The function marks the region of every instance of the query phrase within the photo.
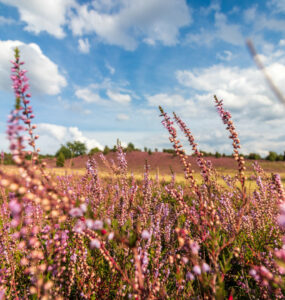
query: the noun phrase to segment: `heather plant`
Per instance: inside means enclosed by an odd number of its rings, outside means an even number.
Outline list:
[[[236,176],[222,175],[225,185],[217,183],[219,175],[208,160],[204,158],[190,130],[176,113],[171,117],[160,107],[162,122],[168,131],[175,155],[179,157],[184,170],[186,185],[177,184],[174,172],[170,183],[162,182],[158,174],[154,180],[150,175],[150,167],[146,161],[144,168],[143,180],[139,181],[129,174],[126,154],[119,142],[116,148],[116,159],[110,161],[101,153],[100,158],[108,170],[108,178],[101,179],[95,156],[89,155],[84,175],[51,176],[39,161],[34,129],[28,82],[20,60],[19,52],[16,48],[12,71],[16,102],[8,120],[8,135],[12,157],[17,167],[17,174],[7,174],[0,167],[0,265],[0,298],[15,299],[227,299],[283,299],[285,294],[284,275],[285,271],[284,206],[285,195],[280,176],[276,174],[268,176],[256,162],[250,180],[256,180],[256,188],[252,191],[246,190],[245,161],[239,151],[240,141],[230,114],[225,109],[221,100],[214,98],[217,109],[232,141],[234,151],[233,156],[237,163]],[[178,137],[177,125],[188,141],[193,151],[202,176],[202,183],[197,182],[192,166]],[[27,145],[33,147],[30,152],[24,149]],[[24,159],[28,152],[31,156],[31,160]]]

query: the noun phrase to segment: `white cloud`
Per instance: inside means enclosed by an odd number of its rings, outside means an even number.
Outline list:
[[[240,45],[244,43],[244,39],[242,34],[240,25],[234,24],[229,23],[225,14],[219,12],[215,12],[215,18],[214,29],[212,30],[202,28],[199,33],[189,33],[186,38],[186,43],[194,43],[200,45],[205,45],[210,46],[214,41],[220,40],[233,45]]]
[[[66,15],[68,10],[71,6],[75,6],[75,0],[51,0],[47,1],[29,0],[21,1],[23,0],[0,0],[4,4],[12,6],[17,7],[21,20],[27,24],[25,30],[38,34],[42,31],[45,31],[50,34],[58,38],[63,38],[65,35],[63,27],[66,23]]]
[[[124,114],[118,114],[116,118],[118,121],[126,121],[130,119],[130,117],[128,115]]]
[[[94,93],[90,87],[85,87],[87,88],[80,88],[76,90],[75,94],[78,98],[83,100],[88,103],[97,103],[101,104],[105,103],[106,100],[100,97],[101,96],[97,93]]]
[[[3,17],[5,16],[0,16],[0,25],[10,25],[16,22],[14,19]]]
[[[86,144],[88,150],[93,149],[91,148],[98,147],[99,149],[103,149],[103,147],[97,140],[93,138],[89,138],[81,131],[80,131],[78,127],[67,127],[59,125],[53,124],[43,123],[37,124],[37,132],[40,136],[39,141],[38,139],[38,144],[45,152],[53,153],[59,148],[61,144],[64,144],[69,141],[79,141]],[[42,143],[45,147],[41,147]]]
[[[114,69],[116,68],[112,67],[108,62],[104,65],[106,65],[106,67],[109,71],[111,75],[114,75],[116,70]]]
[[[232,60],[233,56],[232,52],[227,50],[225,50],[221,53],[219,53],[216,55],[218,59],[222,60],[223,61],[228,61]]]
[[[123,94],[109,90],[106,91],[108,92],[106,92],[110,100],[111,99],[113,101],[117,102],[121,104],[127,104],[131,102],[131,98],[130,95],[126,94]]]
[[[247,107],[254,107],[260,111],[263,107],[269,111],[273,111],[274,107],[279,104],[274,100],[271,92],[265,83],[261,72],[255,68],[246,68],[242,69],[237,67],[226,67],[222,65],[215,65],[211,67],[203,69],[198,69],[194,71],[177,71],[176,76],[179,82],[183,85],[204,93],[211,95],[216,94],[225,99],[225,103],[229,108],[240,109]],[[267,68],[269,73],[276,84],[285,92],[284,86],[282,83],[285,79],[285,65],[278,63],[274,63]]]
[[[95,33],[106,43],[121,46],[128,50],[133,50],[137,47],[138,37],[146,38],[156,42],[160,42],[165,45],[174,45],[178,42],[179,29],[184,26],[190,24],[191,20],[190,12],[185,0],[146,0],[142,1],[138,0],[124,0],[120,1],[109,1],[104,4],[104,1],[95,2],[92,9],[86,4],[77,7],[76,13],[71,16],[70,27],[74,35],[79,35]]]
[[[57,65],[46,56],[43,53],[38,45],[34,43],[26,44],[20,41],[0,41],[0,90],[11,91],[10,70],[11,65],[10,60],[12,60],[14,56],[14,50],[17,46],[19,48],[21,57],[25,62],[24,68],[28,70],[27,76],[30,80],[31,90],[33,92],[44,94],[53,95],[60,93],[61,89],[67,85],[66,79],[60,73]]]
[[[105,78],[101,83],[97,83],[91,84],[86,87],[76,88],[75,94],[78,98],[83,100],[89,103],[95,103],[103,105],[108,105],[116,103],[123,104],[128,104],[132,101],[132,97],[136,97],[136,95],[129,90],[123,87],[129,83],[125,82],[116,83],[107,78]],[[102,92],[106,97],[101,97]]]
[[[78,48],[81,53],[85,53],[86,54],[90,52],[90,46],[88,38],[84,38],[86,39],[79,39],[78,42]]]

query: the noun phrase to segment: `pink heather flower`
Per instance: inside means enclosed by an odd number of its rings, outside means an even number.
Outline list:
[[[201,275],[201,270],[200,266],[196,265],[193,267],[193,273],[197,275]]]
[[[9,202],[9,207],[13,215],[16,215],[20,213],[21,211],[21,205],[16,201],[18,200],[13,200]]]
[[[87,205],[84,203],[80,205],[80,209],[85,213],[87,210]],[[30,115],[30,117],[31,117],[31,116]]]
[[[99,249],[101,246],[101,244],[99,240],[97,239],[93,239],[92,241],[91,239],[90,246],[93,250],[95,248]]]
[[[112,233],[109,233],[108,238],[108,240],[113,240],[114,236],[114,232],[110,232]]]
[[[80,220],[78,220],[73,229],[76,233],[82,233],[84,229],[85,231],[86,227],[85,223]]]
[[[103,222],[101,220],[97,220],[95,221],[94,221],[93,225],[93,229],[96,230],[101,230],[103,227]]]
[[[187,264],[189,260],[188,258],[184,256],[183,258],[182,256],[182,260],[184,264]]]
[[[191,250],[194,255],[198,255],[199,250],[200,248],[199,244],[195,241],[193,241],[190,245]]]
[[[203,263],[202,266],[202,271],[205,272],[209,272],[210,271],[210,267],[207,263]]]
[[[92,229],[93,227],[94,222],[93,221],[92,219],[87,219],[85,222],[85,223],[87,227],[87,228]]]
[[[72,208],[69,212],[69,214],[73,217],[81,217],[83,214],[82,210],[79,208]]]
[[[281,203],[279,206],[280,212],[281,214],[285,214],[285,203]]]
[[[285,215],[281,214],[283,215],[279,215],[277,220],[278,220],[279,225],[283,227],[285,227]]]
[[[151,236],[151,235],[147,230],[143,230],[141,235],[142,239],[147,240],[149,240]]]
[[[187,280],[189,281],[189,280],[193,281],[195,279],[194,275],[190,272],[187,272],[186,277]]]

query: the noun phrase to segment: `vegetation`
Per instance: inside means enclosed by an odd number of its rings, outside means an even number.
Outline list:
[[[169,133],[173,148],[184,169],[187,185],[176,184],[174,173],[171,183],[149,179],[150,166],[146,163],[143,180],[139,181],[128,177],[126,155],[123,148],[118,143],[115,161],[108,161],[104,155],[100,157],[108,169],[110,177],[103,181],[98,173],[96,159],[89,157],[85,174],[81,177],[73,175],[54,178],[46,174],[44,164],[36,163],[39,159],[32,126],[29,94],[23,84],[27,79],[21,68],[18,49],[16,50],[12,77],[16,100],[15,108],[11,112],[8,123],[8,135],[12,157],[20,173],[8,175],[0,167],[0,265],[0,293],[2,298],[15,299],[212,299],[285,299],[285,240],[284,236],[285,220],[285,192],[278,174],[267,175],[258,164],[254,162],[254,172],[250,178],[257,183],[254,192],[248,192],[246,188],[245,166],[244,157],[239,153],[240,144],[230,113],[225,110],[222,102],[215,97],[216,107],[228,131],[233,147],[233,156],[237,163],[238,171],[234,176],[221,176],[227,186],[218,184],[218,174],[204,158],[186,124],[174,113],[172,118],[160,107],[162,122]],[[202,175],[202,183],[198,184],[194,176],[192,167],[178,138],[173,122],[178,125],[192,148]],[[31,149],[31,160],[25,159],[23,135],[28,132]],[[68,145],[64,146],[75,155],[81,153]],[[65,152],[58,152],[58,158],[63,156]],[[27,130],[21,128],[22,121]]]

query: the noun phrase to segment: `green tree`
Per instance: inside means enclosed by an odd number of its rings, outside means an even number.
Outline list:
[[[87,154],[92,155],[96,153],[101,152],[101,150],[97,147],[93,148],[89,151],[89,153]]]
[[[103,153],[105,155],[109,153],[110,152],[110,148],[106,145],[104,148]]]
[[[276,161],[278,157],[278,154],[276,152],[272,151],[270,151],[268,157],[267,155],[266,160],[272,161]]]
[[[248,155],[248,159],[256,160],[260,160],[261,158],[261,156],[259,154],[255,153],[251,153]]]
[[[70,149],[67,146],[61,145],[60,149],[56,152],[55,156],[58,157],[60,153],[64,153],[63,154],[65,158],[66,159],[70,159],[72,157],[72,153]]]
[[[85,144],[79,141],[75,141],[73,142],[67,142],[66,144],[67,148],[71,151],[72,155],[72,157],[75,157],[86,154],[87,150],[87,148]]]
[[[65,155],[64,157],[63,151],[62,153],[61,151],[57,157],[56,162],[56,166],[59,167],[64,167],[65,159]]]

